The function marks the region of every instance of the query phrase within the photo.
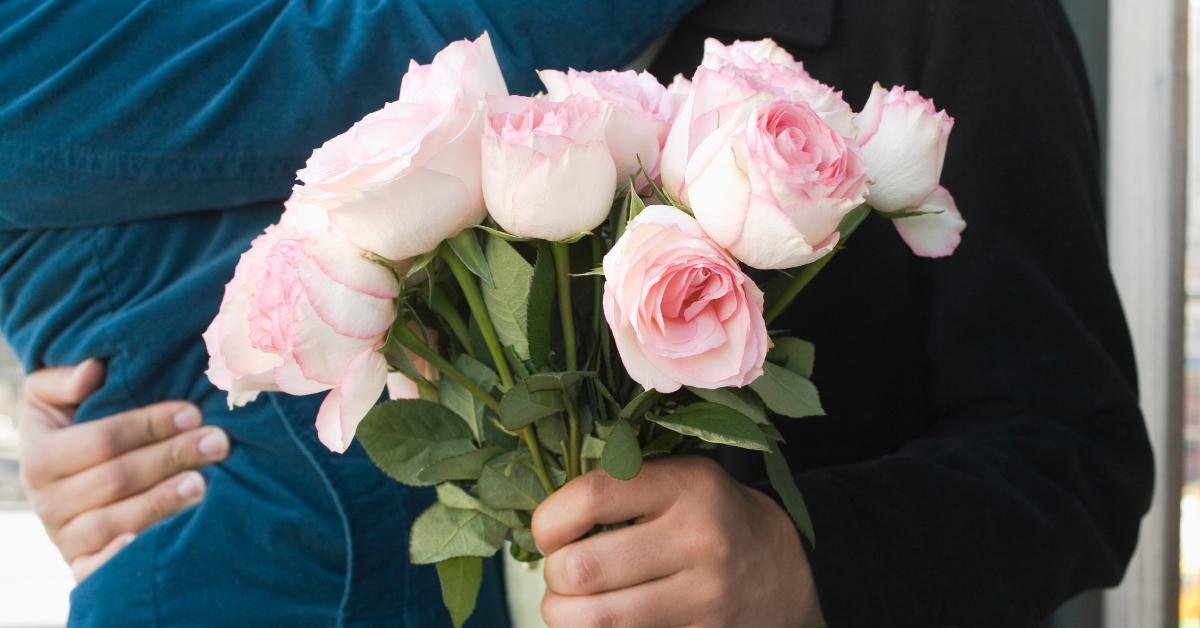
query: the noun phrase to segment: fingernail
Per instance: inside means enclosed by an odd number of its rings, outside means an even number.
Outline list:
[[[89,358],[78,364],[72,371],[70,380],[72,387],[77,387],[81,385],[86,373],[93,363],[96,361],[95,358]]]
[[[198,446],[200,453],[209,458],[218,458],[223,456],[227,453],[229,446],[229,442],[228,438],[224,432],[218,429],[214,429],[200,439]]]
[[[132,533],[127,533],[121,536],[121,546],[126,546],[130,544],[137,536],[136,534]]]
[[[181,431],[185,431],[193,429],[197,427],[201,424],[202,418],[198,409],[192,406],[187,406],[176,413],[173,417],[173,422],[177,429]]]
[[[187,501],[199,499],[203,495],[205,488],[205,484],[202,476],[196,472],[190,472],[182,479],[177,486],[177,491],[180,497]]]

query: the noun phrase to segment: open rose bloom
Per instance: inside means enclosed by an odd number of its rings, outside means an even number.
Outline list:
[[[408,486],[436,486],[438,501],[414,521],[410,557],[417,564],[439,563],[452,620],[460,626],[473,609],[471,569],[510,539],[514,558],[540,559],[528,526],[533,507],[564,483],[596,467],[624,480],[639,473],[643,456],[672,453],[704,442],[761,451],[773,469],[787,469],[776,421],[822,414],[819,396],[811,381],[813,351],[806,341],[775,331],[772,323],[868,219],[890,220],[916,256],[949,256],[962,241],[965,217],[941,179],[954,119],[915,91],[877,86],[860,113],[773,40],[724,44],[710,39],[696,73],[664,85],[647,72],[542,70],[546,95],[510,95],[488,35],[450,44],[427,64],[412,63],[395,99],[314,150],[277,224],[267,227],[240,259],[204,341],[210,356],[208,376],[236,408],[264,394],[323,395],[313,417],[319,442],[339,453],[358,442],[389,477]],[[803,535],[814,536],[794,484],[776,486]],[[772,289],[763,291],[748,269],[765,270]]]

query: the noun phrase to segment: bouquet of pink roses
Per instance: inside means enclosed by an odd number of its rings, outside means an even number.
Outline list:
[[[772,41],[706,43],[704,60],[690,81],[680,76],[667,88],[646,73],[542,71],[547,94],[510,97],[486,33],[477,40],[452,43],[426,65],[412,63],[396,99],[313,152],[281,217],[243,255],[205,340],[211,357],[208,375],[236,407],[268,390],[300,395],[329,391],[315,420],[321,443],[343,452],[356,435],[376,465],[406,486],[436,486],[437,501],[412,524],[411,561],[437,565],[447,605],[457,626],[472,613],[483,560],[510,542],[514,558],[540,559],[530,531],[531,512],[559,486],[595,468],[625,480],[637,474],[645,458],[726,445],[762,451],[769,477],[801,532],[814,541],[810,520],[780,450],[782,438],[771,417],[803,418],[824,413],[811,378],[815,348],[804,340],[767,329],[872,211],[891,221],[916,255],[941,256],[953,252],[965,223],[939,180],[952,119],[915,92],[876,86],[863,110],[857,113]],[[779,271],[761,289],[742,267]]]

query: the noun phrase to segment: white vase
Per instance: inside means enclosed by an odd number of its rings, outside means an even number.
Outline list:
[[[543,573],[543,561],[539,560],[533,563],[523,563],[512,558],[509,545],[507,541],[502,551],[504,564],[503,569],[508,610],[511,628],[547,628],[540,615],[540,604],[545,591],[545,585]]]

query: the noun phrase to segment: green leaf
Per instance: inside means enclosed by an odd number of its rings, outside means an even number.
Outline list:
[[[595,372],[587,371],[567,371],[563,372],[542,372],[534,374],[524,381],[530,392],[555,391],[565,391],[575,386],[585,378],[595,376]]]
[[[523,360],[531,359],[528,332],[528,305],[534,272],[533,267],[508,243],[498,237],[489,237],[485,251],[485,257],[491,269],[494,284],[485,283],[481,286],[484,301],[502,345],[511,346],[518,357]]]
[[[483,560],[479,557],[457,557],[441,561],[436,564],[444,604],[449,612],[454,628],[461,628],[472,614],[475,609],[479,590],[482,582]]]
[[[763,456],[766,469],[772,488],[779,494],[787,511],[800,532],[805,536],[811,547],[815,548],[815,531],[805,501],[786,460],[781,453],[771,452],[764,452]]]
[[[553,390],[547,391],[531,392],[527,384],[527,379],[516,384],[505,394],[500,403],[500,421],[509,430],[516,431],[544,417],[559,413],[564,411],[562,396],[560,392]]]
[[[629,420],[640,418],[652,409],[657,402],[658,392],[651,389],[642,391],[620,410],[619,418]]]
[[[397,400],[383,403],[374,407],[358,427],[355,438],[363,445],[372,461],[388,475],[397,481],[410,486],[426,486],[432,483],[419,479],[419,472],[436,461],[472,451],[474,447],[469,427],[449,409],[434,402],[423,400]]]
[[[527,239],[486,225],[480,224],[473,227],[491,235],[509,242],[524,242],[529,240]]]
[[[810,379],[813,372],[815,357],[815,345],[808,341],[793,337],[778,337],[773,339],[774,347],[768,352],[767,360],[783,366],[787,369],[805,378]]]
[[[627,196],[627,220],[633,220],[645,209],[645,205],[638,193],[632,177],[631,178],[626,192]]]
[[[542,555],[537,547],[531,530],[527,528],[518,528],[512,530],[511,536],[512,538],[513,557],[517,560],[523,562],[532,562],[541,559]]]
[[[600,459],[607,442],[588,434],[583,437],[581,449],[581,457],[587,459]]]
[[[545,448],[558,455],[564,455],[563,447],[568,439],[568,435],[563,416],[558,413],[541,419],[535,422],[536,433],[539,441]]]
[[[635,432],[628,421],[620,420],[616,424],[603,450],[601,460],[602,466],[609,475],[620,480],[629,480],[636,476],[642,467],[642,455]]]
[[[431,262],[437,257],[436,249],[421,255],[414,259],[412,264],[405,273],[404,278],[408,279],[426,269]]]
[[[486,417],[486,408],[481,401],[464,387],[448,377],[442,377],[438,385],[439,399],[440,403],[450,409],[466,422],[478,443],[484,443],[484,428]],[[470,379],[478,384],[486,391],[491,391],[499,384],[498,376],[488,367],[466,354],[461,354],[454,361],[455,366]]]
[[[525,525],[513,510],[496,510],[485,505],[481,500],[454,483],[447,482],[436,486],[438,501],[451,508],[474,510],[492,518],[510,528],[521,527]]]
[[[658,455],[664,455],[672,453],[676,447],[682,442],[683,437],[680,433],[668,430],[664,430],[657,434],[643,450],[643,457],[647,458]]]
[[[440,502],[435,502],[413,521],[410,543],[410,559],[413,564],[432,564],[451,558],[469,556],[490,557],[502,546],[508,529],[504,524],[477,511],[451,508]]]
[[[740,388],[730,388],[708,389],[688,387],[688,390],[705,401],[719,404],[730,408],[750,418],[760,424],[770,424],[762,403],[751,391]]]
[[[555,272],[553,260],[548,244],[541,242],[539,246],[537,258],[533,270],[527,306],[527,328],[529,358],[537,368],[546,369],[550,368],[550,357],[552,350],[552,335],[555,320],[554,309],[556,295],[555,286]]]
[[[483,281],[485,285],[494,285],[491,271],[475,232],[471,229],[465,229],[446,241],[450,248],[469,270]]]
[[[784,438],[776,426],[770,423],[765,423],[763,424],[758,424],[760,429],[768,439],[777,442],[785,442]]]
[[[825,415],[821,406],[818,391],[811,381],[788,369],[767,361],[763,366],[765,372],[749,385],[757,393],[772,412],[794,418]]]
[[[547,496],[531,466],[528,455],[511,452],[493,459],[483,469],[477,485],[481,501],[491,508],[533,511]]]
[[[693,436],[711,443],[729,445],[753,450],[766,451],[770,449],[768,440],[756,423],[747,416],[720,404],[708,402],[698,402],[684,407],[675,413],[666,416],[650,417],[650,420],[664,427],[688,436]]]
[[[487,447],[436,461],[423,469],[418,474],[418,480],[429,484],[456,480],[477,480],[486,462],[504,452],[500,447]]]

